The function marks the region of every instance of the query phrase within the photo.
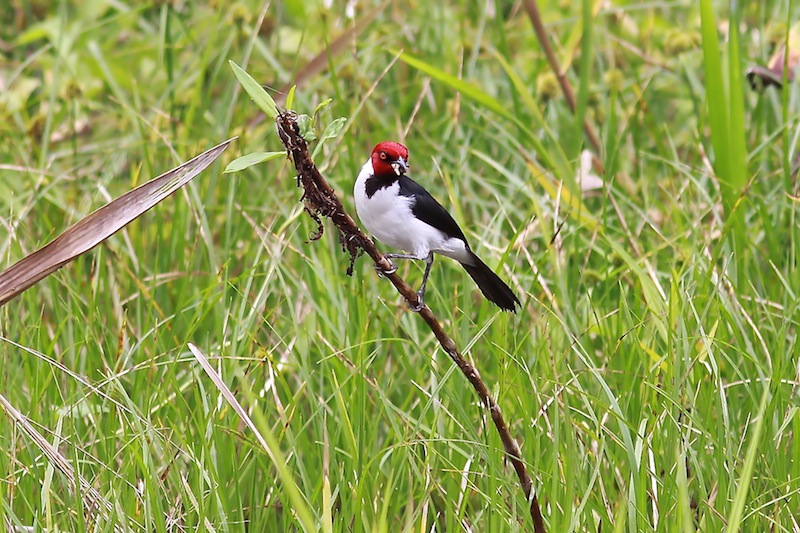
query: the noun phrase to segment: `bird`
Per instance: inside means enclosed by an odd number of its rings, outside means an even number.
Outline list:
[[[435,253],[458,261],[472,278],[485,297],[502,310],[515,313],[520,301],[509,286],[473,252],[462,230],[447,210],[424,188],[408,176],[409,164],[409,152],[405,145],[392,141],[384,141],[377,144],[358,174],[354,188],[354,195],[356,210],[360,219],[368,231],[382,243],[406,253],[390,253],[383,256],[388,259],[420,260],[426,262],[421,286],[417,293],[419,305],[409,305],[413,311],[420,311],[424,306],[424,296]],[[392,262],[392,268],[384,273],[390,275],[397,270]],[[379,275],[383,271],[376,265]]]

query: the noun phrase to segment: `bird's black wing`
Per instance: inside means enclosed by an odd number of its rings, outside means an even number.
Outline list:
[[[445,208],[421,186],[404,174],[399,179],[399,193],[404,196],[413,197],[417,200],[412,208],[412,212],[417,218],[426,223],[443,232],[450,237],[458,238],[464,241],[468,249],[469,246],[463,232],[456,222]]]

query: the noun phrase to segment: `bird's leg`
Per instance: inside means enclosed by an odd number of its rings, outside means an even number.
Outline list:
[[[427,256],[423,260],[425,261],[426,265],[421,286],[417,293],[418,299],[418,303],[415,307],[409,304],[410,311],[419,312],[425,306],[424,301],[424,295],[428,279],[434,260],[434,256],[432,252],[429,252]]]
[[[397,269],[396,265],[390,259],[420,259],[416,256],[411,254],[384,254],[383,258],[387,259],[392,266],[389,270],[383,270],[377,263],[374,265],[379,277],[384,278],[388,275],[395,273]]]

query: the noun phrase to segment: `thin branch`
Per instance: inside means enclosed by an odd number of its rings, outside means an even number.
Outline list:
[[[304,190],[302,197],[306,210],[318,225],[318,230],[312,236],[312,240],[320,238],[324,229],[320,217],[330,218],[339,230],[339,241],[351,257],[347,275],[352,275],[355,258],[365,252],[385,272],[391,270],[392,266],[375,245],[359,228],[353,219],[345,210],[341,202],[312,161],[306,142],[299,133],[295,113],[289,111],[280,113],[276,120],[278,133],[296,167],[298,183]],[[530,503],[530,511],[535,533],[545,533],[545,527],[537,497],[533,490],[532,480],[521,458],[521,452],[504,419],[500,408],[476,369],[460,353],[455,343],[447,334],[431,310],[426,305],[419,313],[436,337],[443,349],[463,373],[477,393],[482,404],[488,408],[493,422],[503,443],[505,451],[515,470],[527,499]],[[413,308],[419,304],[416,292],[397,273],[385,275]]]

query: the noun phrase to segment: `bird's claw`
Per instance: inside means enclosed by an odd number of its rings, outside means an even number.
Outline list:
[[[417,295],[418,302],[415,306],[411,301],[407,301],[408,305],[410,311],[418,313],[426,306],[423,299],[423,295],[418,292]]]
[[[387,270],[383,269],[380,264],[376,263],[374,267],[377,273],[380,278],[385,278],[390,275],[394,274],[398,268],[391,260],[387,259],[385,260],[392,266]]]

